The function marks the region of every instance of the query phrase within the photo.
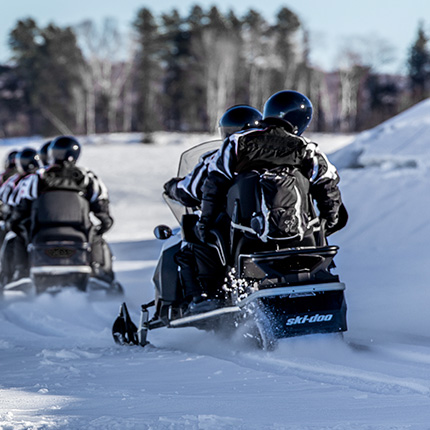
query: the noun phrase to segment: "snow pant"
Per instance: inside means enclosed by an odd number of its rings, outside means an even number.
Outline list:
[[[225,269],[220,260],[217,251],[213,248],[204,243],[187,243],[175,256],[175,260],[180,268],[180,277],[184,290],[184,296],[188,299],[200,295],[204,293],[211,297],[215,296],[222,285],[225,275]]]
[[[15,237],[9,237],[4,240],[2,246],[0,255],[1,279],[1,285],[3,286],[10,282],[12,278],[14,270],[13,262],[14,246]]]
[[[14,275],[14,278],[20,278],[25,277],[29,275],[29,265],[27,248],[26,244],[26,240],[21,236],[17,235],[13,242],[13,264],[15,268],[16,275]]]
[[[111,250],[109,246],[102,236],[97,234],[92,238],[91,245],[91,261],[93,269],[93,273],[95,277],[107,282],[111,282],[114,280],[114,276],[112,264],[112,254]]]
[[[28,258],[25,239],[18,235],[13,236],[8,236],[4,241],[1,248],[0,258],[1,276],[0,284],[4,285],[14,280],[20,279],[29,275]]]
[[[0,221],[0,248],[3,243],[5,239],[5,237],[7,233],[6,227],[4,221]]]

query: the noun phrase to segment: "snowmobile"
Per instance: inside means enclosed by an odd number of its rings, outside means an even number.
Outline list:
[[[226,334],[248,342],[262,349],[273,349],[279,339],[317,333],[341,333],[347,330],[346,312],[347,308],[344,295],[345,285],[333,271],[335,266],[333,261],[339,247],[327,244],[323,222],[316,230],[317,247],[290,248],[284,247],[271,251],[254,252],[242,246],[244,238],[248,233],[237,228],[245,214],[247,203],[238,199],[238,191],[235,183],[227,194],[227,213],[230,221],[229,246],[225,245],[225,233],[212,229],[213,241],[212,246],[216,249],[220,259],[227,269],[225,282],[218,296],[221,300],[222,306],[214,310],[191,315],[187,314],[182,289],[174,256],[179,250],[183,241],[193,241],[194,224],[199,219],[192,208],[186,208],[164,195],[165,200],[180,224],[180,228],[173,229],[164,225],[157,226],[154,231],[155,237],[165,241],[153,276],[155,288],[155,300],[141,306],[141,314],[138,328],[132,321],[125,303],[120,306],[120,313],[113,326],[112,331],[115,342],[122,344],[137,344],[146,346],[148,331],[162,327],[174,328],[189,327]],[[178,177],[183,177],[194,167],[200,155],[221,145],[221,141],[211,141],[199,145],[183,153],[179,165]],[[149,320],[149,309],[152,305],[156,308],[153,317]]]
[[[92,262],[91,253],[91,235],[95,234],[95,228],[90,222],[88,202],[76,192],[68,191],[51,191],[38,197],[33,206],[31,224],[32,237],[27,247],[28,255],[28,272],[20,276],[14,276],[14,267],[11,267],[11,259],[4,254],[10,254],[17,236],[12,232],[8,233],[0,251],[0,255],[2,280],[1,291],[19,291],[38,294],[46,292],[55,293],[69,287],[82,291],[104,290],[108,293],[121,294],[123,290],[121,285],[117,281],[94,276],[98,269]],[[104,260],[110,264],[109,250],[105,250]]]

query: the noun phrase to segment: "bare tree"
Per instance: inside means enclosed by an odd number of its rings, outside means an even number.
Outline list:
[[[120,96],[124,91],[126,83],[130,77],[134,61],[134,49],[129,38],[126,42],[118,29],[116,20],[108,18],[103,21],[102,29],[98,29],[94,22],[89,20],[83,22],[76,27],[81,42],[84,55],[87,59],[87,68],[82,69],[82,76],[87,95],[86,100],[87,133],[92,133],[96,132],[96,105],[106,100],[107,131],[114,132],[118,130],[118,122],[117,117],[122,105]]]
[[[243,42],[242,57],[245,64],[249,72],[248,90],[249,94],[249,104],[260,109],[264,102],[270,94],[270,71],[272,67],[280,67],[281,65],[278,59],[273,58],[273,45],[270,49],[270,41],[267,36],[269,25],[259,13],[251,9],[245,18],[242,28],[242,38]]]
[[[375,72],[394,60],[394,51],[390,44],[374,35],[367,37],[355,37],[346,39],[339,55],[338,60],[341,86],[340,115],[340,127],[341,131],[347,131],[356,130],[359,107],[360,90],[362,84],[371,71]]]
[[[208,28],[204,30],[202,41],[207,55],[205,67],[207,111],[210,130],[213,133],[216,129],[218,120],[222,115],[234,89],[234,80],[231,73],[235,70],[237,59],[237,48],[233,40],[226,36],[221,36],[217,30]]]
[[[364,36],[352,36],[345,38],[340,48],[337,61],[343,64],[353,62],[355,64],[359,64],[366,67],[374,73],[378,72],[378,73],[382,72],[384,67],[391,64],[396,59],[396,51],[389,41],[375,34],[371,34]]]

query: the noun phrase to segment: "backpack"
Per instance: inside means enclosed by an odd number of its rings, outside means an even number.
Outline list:
[[[304,176],[298,168],[291,166],[283,166],[269,169],[259,173],[259,179],[255,188],[256,196],[256,204],[257,208],[250,221],[250,226],[261,240],[265,242],[269,239],[281,240],[296,239],[302,240],[309,230],[310,212],[309,186],[310,187],[309,179]]]

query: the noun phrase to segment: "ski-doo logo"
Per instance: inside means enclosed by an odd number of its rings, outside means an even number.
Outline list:
[[[322,322],[327,322],[332,320],[333,316],[333,314],[320,315],[321,314],[316,314],[312,316],[307,315],[303,316],[302,317],[298,316],[294,318],[289,318],[287,321],[286,325],[289,326],[293,325],[309,323]]]

